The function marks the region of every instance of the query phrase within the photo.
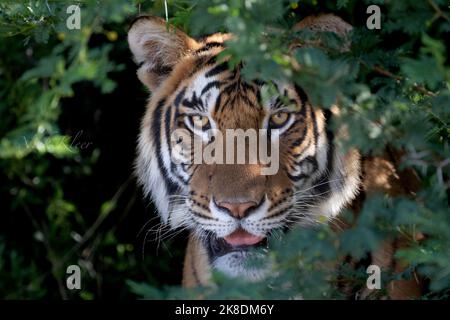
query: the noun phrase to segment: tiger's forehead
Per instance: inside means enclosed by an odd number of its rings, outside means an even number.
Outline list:
[[[212,64],[205,64],[195,72],[192,73],[190,77],[184,80],[176,93],[175,104],[179,106],[181,113],[190,114],[208,115],[214,120],[219,128],[240,128],[245,129],[252,128],[256,129],[260,128],[264,117],[280,106],[283,97],[288,98],[292,103],[297,104],[302,102],[296,101],[297,97],[294,87],[287,84],[274,81],[274,88],[276,88],[276,93],[272,92],[270,96],[264,98],[262,95],[270,85],[259,82],[248,82],[241,75],[241,66],[238,67],[233,70],[229,70],[226,62],[221,62]]]

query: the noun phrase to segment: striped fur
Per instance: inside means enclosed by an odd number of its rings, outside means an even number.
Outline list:
[[[139,66],[138,77],[152,92],[141,127],[136,165],[137,176],[147,195],[151,196],[163,221],[172,228],[185,228],[191,231],[185,264],[184,285],[189,286],[207,283],[212,267],[233,276],[241,275],[250,279],[258,279],[264,276],[266,269],[247,269],[245,263],[247,255],[241,252],[231,252],[219,257],[212,255],[209,246],[212,239],[222,238],[232,233],[239,227],[254,235],[265,236],[296,224],[307,227],[335,217],[357,194],[360,183],[360,157],[355,149],[343,154],[335,135],[328,130],[331,114],[326,116],[322,110],[311,105],[307,94],[299,87],[273,80],[277,93],[265,102],[261,93],[269,87],[268,83],[257,82],[247,83],[241,76],[242,65],[229,71],[226,61],[218,61],[217,56],[224,48],[229,35],[217,34],[197,42],[178,30],[168,30],[161,19],[150,17],[141,17],[131,27],[128,38],[131,50]],[[289,123],[280,132],[280,167],[276,174],[267,176],[261,175],[262,164],[207,164],[175,163],[171,157],[171,133],[180,128],[193,135],[186,122],[190,115],[198,114],[208,118],[210,127],[223,132],[227,129],[270,129],[270,117],[286,107],[287,102],[291,108],[289,112]],[[216,206],[215,201],[251,201],[262,204],[251,214],[239,221]]]

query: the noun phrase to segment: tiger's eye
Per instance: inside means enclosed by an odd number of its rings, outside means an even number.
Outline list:
[[[207,128],[209,125],[209,119],[207,116],[195,115],[190,117],[192,123],[195,128],[202,129],[207,129]]]
[[[289,113],[285,112],[279,112],[271,116],[270,120],[271,124],[272,125],[276,127],[280,127],[284,125],[289,119],[290,117]]]

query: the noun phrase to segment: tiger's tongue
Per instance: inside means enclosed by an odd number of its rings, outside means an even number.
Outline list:
[[[264,239],[264,237],[251,234],[246,231],[242,229],[238,229],[229,235],[223,238],[229,244],[233,246],[252,245],[254,245],[258,243]]]

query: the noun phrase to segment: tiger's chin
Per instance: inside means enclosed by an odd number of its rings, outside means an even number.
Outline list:
[[[241,229],[239,229],[224,238],[211,237],[208,242],[207,247],[212,264],[213,269],[220,272],[229,277],[234,278],[239,278],[253,282],[262,280],[268,276],[272,268],[267,258],[267,253],[268,241],[266,237],[253,235]]]
[[[220,272],[231,278],[240,278],[252,282],[260,281],[267,277],[270,274],[271,268],[270,264],[265,260],[266,256],[264,253],[251,252],[244,250],[229,253],[219,257],[214,260],[212,265],[215,270]]]

